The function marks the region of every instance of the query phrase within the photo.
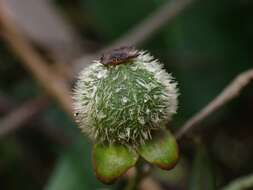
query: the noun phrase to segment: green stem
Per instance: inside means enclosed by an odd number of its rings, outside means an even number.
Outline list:
[[[138,188],[143,178],[147,176],[149,172],[150,171],[144,171],[144,167],[146,163],[145,163],[142,161],[141,161],[137,163],[136,168],[136,174],[131,178],[130,178],[126,187],[125,190],[137,190],[140,188]]]

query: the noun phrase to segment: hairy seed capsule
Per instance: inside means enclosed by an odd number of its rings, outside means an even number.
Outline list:
[[[80,127],[84,133],[97,142],[101,142],[126,144],[135,144],[133,145],[143,144],[148,140],[152,138],[152,134],[154,130],[158,130],[168,122],[177,109],[177,99],[178,95],[177,84],[170,75],[163,69],[161,64],[146,52],[129,49],[124,47],[113,51],[112,54],[104,56],[98,61],[94,61],[93,64],[81,71],[74,92],[74,107],[76,115],[76,119]],[[112,58],[115,57],[115,52],[117,52],[118,58],[118,62],[113,62]],[[135,52],[129,52],[130,50]]]

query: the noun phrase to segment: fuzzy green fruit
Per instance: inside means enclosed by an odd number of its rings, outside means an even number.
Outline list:
[[[111,144],[115,143],[127,145],[134,145],[145,144],[146,141],[152,139],[153,131],[160,129],[169,121],[177,109],[177,86],[170,74],[165,71],[160,63],[147,53],[140,51],[138,56],[122,64],[105,66],[98,61],[96,61],[90,66],[81,71],[75,90],[74,97],[74,106],[76,114],[76,119],[82,131],[86,134],[93,140],[100,143],[107,143]]]

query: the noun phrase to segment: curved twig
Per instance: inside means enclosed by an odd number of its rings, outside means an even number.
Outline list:
[[[183,135],[197,127],[199,123],[203,121],[205,119],[211,114],[215,111],[223,106],[230,101],[238,96],[243,88],[253,80],[253,69],[251,69],[238,75],[221,93],[213,100],[206,106],[186,122],[179,130],[176,134],[177,139],[181,139]]]

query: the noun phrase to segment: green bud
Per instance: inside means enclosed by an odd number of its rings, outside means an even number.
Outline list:
[[[179,158],[179,154],[178,147],[175,137],[168,131],[162,131],[156,135],[153,139],[149,141],[145,144],[138,147],[138,152],[146,161],[159,167],[162,169],[164,169],[168,170],[173,168],[177,163]]]
[[[109,184],[113,183],[116,179],[126,172],[130,167],[134,166],[138,159],[138,154],[133,150],[129,148],[122,145],[111,145],[107,146],[102,144],[95,144],[93,150],[93,162],[97,178],[104,183]]]

